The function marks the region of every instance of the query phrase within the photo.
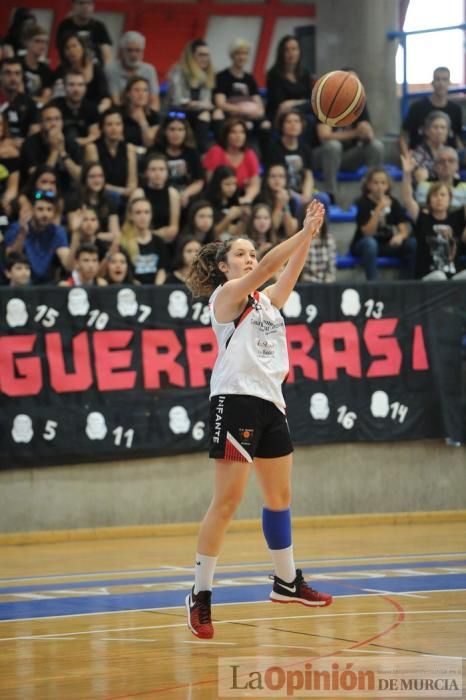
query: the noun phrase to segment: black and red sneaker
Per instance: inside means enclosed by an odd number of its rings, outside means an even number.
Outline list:
[[[214,635],[214,630],[211,619],[211,601],[212,591],[200,591],[195,595],[193,586],[191,593],[186,596],[185,602],[187,613],[187,622],[188,626],[194,635],[203,639],[211,639]]]
[[[269,597],[272,602],[285,603],[299,603],[303,605],[317,607],[322,607],[330,605],[333,599],[331,595],[317,591],[308,585],[304,580],[301,569],[296,569],[296,578],[291,582],[286,582],[275,576],[270,577],[274,580],[272,592]]]

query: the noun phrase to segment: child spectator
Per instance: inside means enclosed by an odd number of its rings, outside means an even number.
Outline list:
[[[177,242],[175,254],[172,267],[172,272],[168,273],[164,284],[185,284],[186,279],[191,270],[192,264],[195,258],[201,249],[202,245],[199,241],[194,238],[185,238],[181,237]]]
[[[286,238],[292,236],[298,229],[298,220],[296,214],[296,203],[288,186],[287,177],[287,171],[284,165],[276,164],[269,167],[264,177],[261,191],[255,202],[265,203],[271,207],[273,226],[280,239]]]
[[[253,206],[250,218],[246,228],[246,236],[254,242],[259,258],[262,258],[264,254],[279,242],[279,238],[273,226],[271,206],[260,203]]]
[[[319,234],[312,240],[300,280],[301,282],[331,283],[336,281],[336,263],[337,251],[336,242],[333,236],[328,229],[327,221],[324,221]]]
[[[134,277],[142,284],[163,284],[166,277],[166,270],[168,266],[168,254],[166,245],[160,236],[156,235],[151,228],[152,214],[152,209],[150,201],[144,198],[136,197],[128,205],[126,218],[122,228],[121,242],[128,252],[134,267]]]
[[[183,238],[187,237],[192,238],[198,241],[202,244],[213,242],[215,240],[214,221],[214,214],[212,205],[206,200],[196,200],[191,206],[188,211],[187,223],[183,229],[181,235]]]
[[[351,245],[351,253],[361,258],[361,263],[364,269],[367,281],[377,279],[377,255],[399,257],[403,262],[402,275],[406,278],[413,278],[416,256],[416,240],[411,236],[407,217],[400,203],[391,193],[391,181],[389,176],[383,168],[374,168],[369,170],[362,184],[362,197],[356,201],[357,211],[357,227]]]
[[[31,279],[31,268],[30,263],[26,255],[19,253],[12,253],[6,258],[4,274],[9,281],[8,283],[10,287],[18,287],[29,286]]]
[[[219,166],[214,172],[207,189],[206,198],[213,207],[214,215],[214,222],[215,238],[218,240],[240,235],[244,230],[245,222],[249,216],[249,206],[242,207],[239,202],[239,194],[236,176],[234,170],[227,166]]]
[[[91,243],[83,243],[76,249],[74,257],[74,268],[69,278],[59,283],[62,286],[107,286],[106,280],[98,276],[99,266],[99,257],[97,247]]]
[[[168,167],[166,157],[161,154],[153,153],[148,156],[144,174],[145,184],[134,193],[133,198],[145,197],[151,203],[152,215],[151,225],[156,235],[163,239],[166,243],[170,243],[175,239],[179,232],[180,208],[180,196],[176,189],[168,184]]]

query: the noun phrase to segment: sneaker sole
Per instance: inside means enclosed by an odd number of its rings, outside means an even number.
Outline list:
[[[192,626],[190,622],[190,595],[188,594],[185,599],[185,606],[187,614],[187,625],[190,630],[195,637],[201,639],[210,639],[215,635],[202,635],[197,632]]]
[[[333,599],[326,601],[309,601],[302,599],[296,598],[292,598],[276,593],[272,592],[269,596],[269,598],[272,602],[284,604],[291,604],[289,603],[299,604],[303,605],[307,607],[326,607],[333,603]]]

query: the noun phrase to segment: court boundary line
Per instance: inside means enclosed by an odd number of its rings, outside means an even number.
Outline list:
[[[76,541],[85,541],[140,538],[197,535],[199,527],[199,522],[119,526],[114,527],[80,528],[69,530],[51,530],[5,533],[0,533],[0,546],[10,546],[30,544],[43,544]],[[295,529],[313,527],[328,528],[354,526],[369,526],[380,525],[466,522],[466,510],[443,510],[439,511],[420,511],[404,512],[301,516],[293,517],[293,525]],[[232,521],[227,533],[247,532],[259,528],[261,524],[260,519],[245,519]]]

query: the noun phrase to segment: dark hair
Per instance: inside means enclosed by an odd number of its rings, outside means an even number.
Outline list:
[[[4,69],[2,68],[7,65],[19,65],[21,68],[21,72],[24,73],[24,70],[23,65],[20,58],[16,56],[12,57],[3,58],[0,64],[0,71]]]
[[[10,271],[12,267],[16,264],[23,264],[31,267],[30,261],[26,255],[22,253],[16,252],[12,252],[6,257],[5,262],[5,270]]]
[[[279,42],[276,49],[275,61],[269,73],[275,73],[284,76],[285,74],[285,58],[286,44],[292,40],[299,44],[297,37],[287,33]],[[296,77],[300,77],[303,73],[301,65],[301,54],[295,72]]]
[[[19,7],[14,12],[12,20],[5,35],[3,40],[5,44],[11,45],[16,53],[22,46],[22,34],[25,21],[32,20],[37,21],[36,17],[30,8],[26,7]]]
[[[144,160],[143,170],[144,172],[147,170],[149,163],[153,160],[157,160],[162,161],[166,164],[168,170],[168,161],[166,155],[157,151],[150,151],[146,156]]]
[[[303,114],[299,111],[295,109],[290,109],[280,114],[277,121],[277,129],[280,134],[282,134],[283,125],[287,117],[291,114],[296,115],[299,117],[303,129],[305,125],[305,120]]]
[[[274,246],[279,242],[279,238],[273,225],[272,210],[271,206],[265,202],[261,202],[256,204],[252,207],[251,214],[246,227],[246,234],[249,239],[253,241],[255,245],[260,244],[260,241],[257,240],[257,234],[254,228],[254,220],[258,212],[261,208],[265,208],[269,212],[271,221],[270,227],[266,234],[266,242],[270,243]]]
[[[116,114],[119,115],[123,123],[123,117],[122,113],[121,108],[120,108],[116,106],[112,106],[103,112],[100,116],[99,121],[99,125],[100,129],[103,129],[105,122],[106,119],[111,116]]]
[[[193,262],[192,267],[185,281],[185,283],[192,293],[193,297],[209,296],[220,284],[224,283],[227,279],[224,273],[218,267],[219,263],[226,262],[228,253],[236,240],[251,240],[244,236],[239,236],[220,242],[209,243],[203,246]]]
[[[362,182],[361,188],[363,195],[367,196],[369,193],[368,185],[373,176],[378,173],[382,173],[386,176],[388,184],[388,188],[387,193],[390,194],[392,186],[392,181],[390,176],[384,168],[380,166],[376,166],[369,169],[365,175]]]
[[[150,84],[147,78],[139,75],[135,75],[129,78],[125,86],[122,94],[122,98],[121,102],[125,110],[129,107],[129,94],[131,90],[134,85],[140,82],[144,82],[149,90],[150,94]],[[150,110],[150,105],[149,100],[144,110],[147,114]]]
[[[81,70],[73,68],[70,68],[65,71],[63,78],[64,82],[66,82],[67,77],[70,76],[79,76],[83,78],[83,79],[85,83],[85,78],[84,74]]]
[[[127,272],[126,276],[124,280],[122,280],[122,284],[127,283],[132,284],[134,280],[134,271],[132,262],[129,255],[127,251],[123,246],[119,246],[118,250],[116,250],[110,255],[110,259],[117,254],[122,254],[126,260],[127,266]],[[109,277],[108,263],[107,261],[107,270],[105,276],[106,281],[110,284],[117,284]]]
[[[48,36],[49,34],[47,30],[43,27],[38,24],[34,24],[26,28],[22,34],[22,38],[24,42],[28,42],[38,36]]]
[[[163,120],[157,132],[154,142],[154,147],[158,148],[163,151],[165,151],[169,145],[167,140],[166,131],[169,125],[173,122],[178,121],[182,122],[185,128],[186,135],[182,146],[187,146],[191,148],[196,148],[196,140],[191,126],[186,117],[180,116],[183,112],[169,112],[167,116]]]
[[[37,190],[37,183],[41,176],[45,174],[49,174],[54,176],[56,181],[57,199],[61,199],[61,195],[59,179],[56,171],[53,167],[45,164],[40,164],[34,171],[30,173],[24,192],[28,199],[33,200],[35,191]]]
[[[197,214],[201,209],[208,208],[213,211],[213,206],[211,202],[205,199],[199,199],[192,202],[188,210],[186,223],[181,233],[182,237],[195,237],[195,218]],[[205,236],[205,240],[200,243],[207,242],[214,237],[214,226],[212,222],[212,226],[209,232]]]
[[[269,187],[268,182],[268,177],[272,168],[279,167],[283,168],[286,180],[286,189],[289,190],[289,177],[287,169],[285,165],[281,162],[276,162],[270,164],[267,168],[262,179],[262,183],[259,198],[261,203],[267,203],[273,211],[275,204],[275,195]]]
[[[58,48],[59,55],[61,64],[65,69],[70,67],[70,63],[65,54],[65,49],[66,45],[71,38],[75,39],[79,42],[83,49],[83,53],[82,64],[84,66],[90,57],[88,46],[86,42],[76,31],[71,31],[66,33],[60,41]]]
[[[185,248],[187,245],[194,242],[199,243],[199,242],[195,237],[191,236],[181,236],[176,240],[174,256],[171,267],[173,271],[180,269],[184,266],[184,261],[183,256]]]
[[[235,172],[230,166],[222,165],[216,168],[213,172],[212,177],[208,185],[206,193],[206,197],[214,208],[220,208],[223,206],[221,184],[225,179],[232,177],[237,177]],[[237,199],[238,196],[238,186],[235,194]],[[234,204],[239,204],[237,200]]]
[[[248,145],[248,132],[246,124],[244,120],[240,118],[236,117],[231,117],[226,120],[223,127],[220,137],[218,140],[219,145],[226,151],[227,146],[228,136],[231,131],[235,126],[240,125],[243,127],[246,138],[244,145],[242,148],[243,151],[247,149]]]
[[[200,38],[196,38],[190,43],[190,47],[191,53],[195,52],[197,48],[204,46],[208,46],[207,42],[204,39]]]
[[[32,200],[34,204],[39,201],[45,201],[56,206],[58,201],[56,194],[54,192],[38,189],[33,192]]]
[[[96,245],[92,243],[83,243],[76,249],[75,256],[75,260],[78,260],[82,253],[95,254],[98,258],[99,251]]]

